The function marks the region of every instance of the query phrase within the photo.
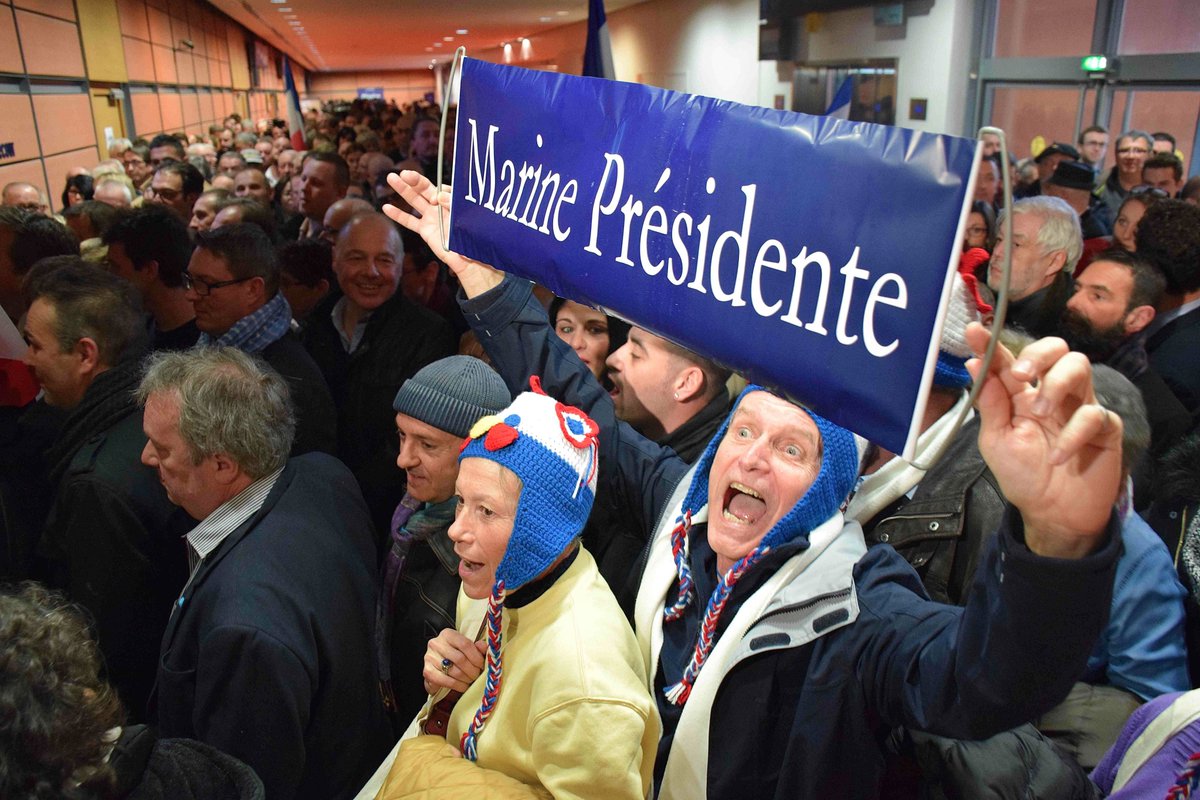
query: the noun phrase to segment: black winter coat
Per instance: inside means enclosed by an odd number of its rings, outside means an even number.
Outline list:
[[[120,419],[102,430],[95,430],[77,447],[61,474],[39,549],[46,561],[48,582],[88,609],[94,620],[95,634],[104,657],[107,680],[115,686],[134,721],[143,721],[156,673],[157,655],[169,608],[187,577],[187,555],[181,538],[196,523],[169,500],[156,472],[139,461],[147,440],[142,428],[142,412],[128,398],[104,398],[109,382],[98,378],[85,396],[85,403],[112,401],[125,404]]]
[[[388,531],[392,513],[404,492],[404,474],[396,464],[398,447],[392,403],[402,384],[421,368],[456,351],[456,343],[449,324],[429,310],[415,304],[398,292],[387,302],[371,314],[361,342],[352,354],[347,353],[331,319],[331,311],[341,295],[333,292],[314,309],[304,331],[304,344],[327,381],[336,409],[339,435],[336,454],[354,472],[380,538]]]

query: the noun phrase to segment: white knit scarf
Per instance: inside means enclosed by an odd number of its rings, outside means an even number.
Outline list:
[[[844,516],[866,526],[879,512],[914,488],[924,478],[925,472],[899,456],[894,457],[865,479],[853,495]],[[927,456],[939,450],[944,442],[956,434],[958,429],[954,424],[968,402],[968,393],[963,391],[958,401],[919,436],[916,453],[918,462],[924,461]],[[964,425],[973,418],[975,411],[969,410],[964,420]]]

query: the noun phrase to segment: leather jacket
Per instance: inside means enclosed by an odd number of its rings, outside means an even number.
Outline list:
[[[1005,501],[994,476],[987,467],[978,448],[978,419],[963,426],[940,460],[918,484],[911,498],[880,513],[864,529],[868,545],[891,544],[919,574],[932,599],[960,606],[970,586],[987,538],[996,530],[1005,506]]]

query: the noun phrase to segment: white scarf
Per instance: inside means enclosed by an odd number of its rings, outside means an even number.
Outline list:
[[[884,508],[910,491],[923,479],[925,472],[896,455],[873,473],[867,476],[852,497],[845,513],[845,518],[857,521],[865,526]],[[929,455],[939,451],[945,442],[957,433],[958,429],[955,423],[968,403],[969,394],[964,390],[955,405],[940,417],[926,430],[919,435],[917,446],[917,461],[921,462]],[[974,411],[969,409],[964,424],[973,419]]]

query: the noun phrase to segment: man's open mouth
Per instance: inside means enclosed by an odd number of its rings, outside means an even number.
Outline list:
[[[740,524],[754,524],[762,517],[766,509],[766,505],[761,495],[756,491],[745,485],[735,481],[731,482],[725,493],[723,500],[722,515],[728,521]]]

